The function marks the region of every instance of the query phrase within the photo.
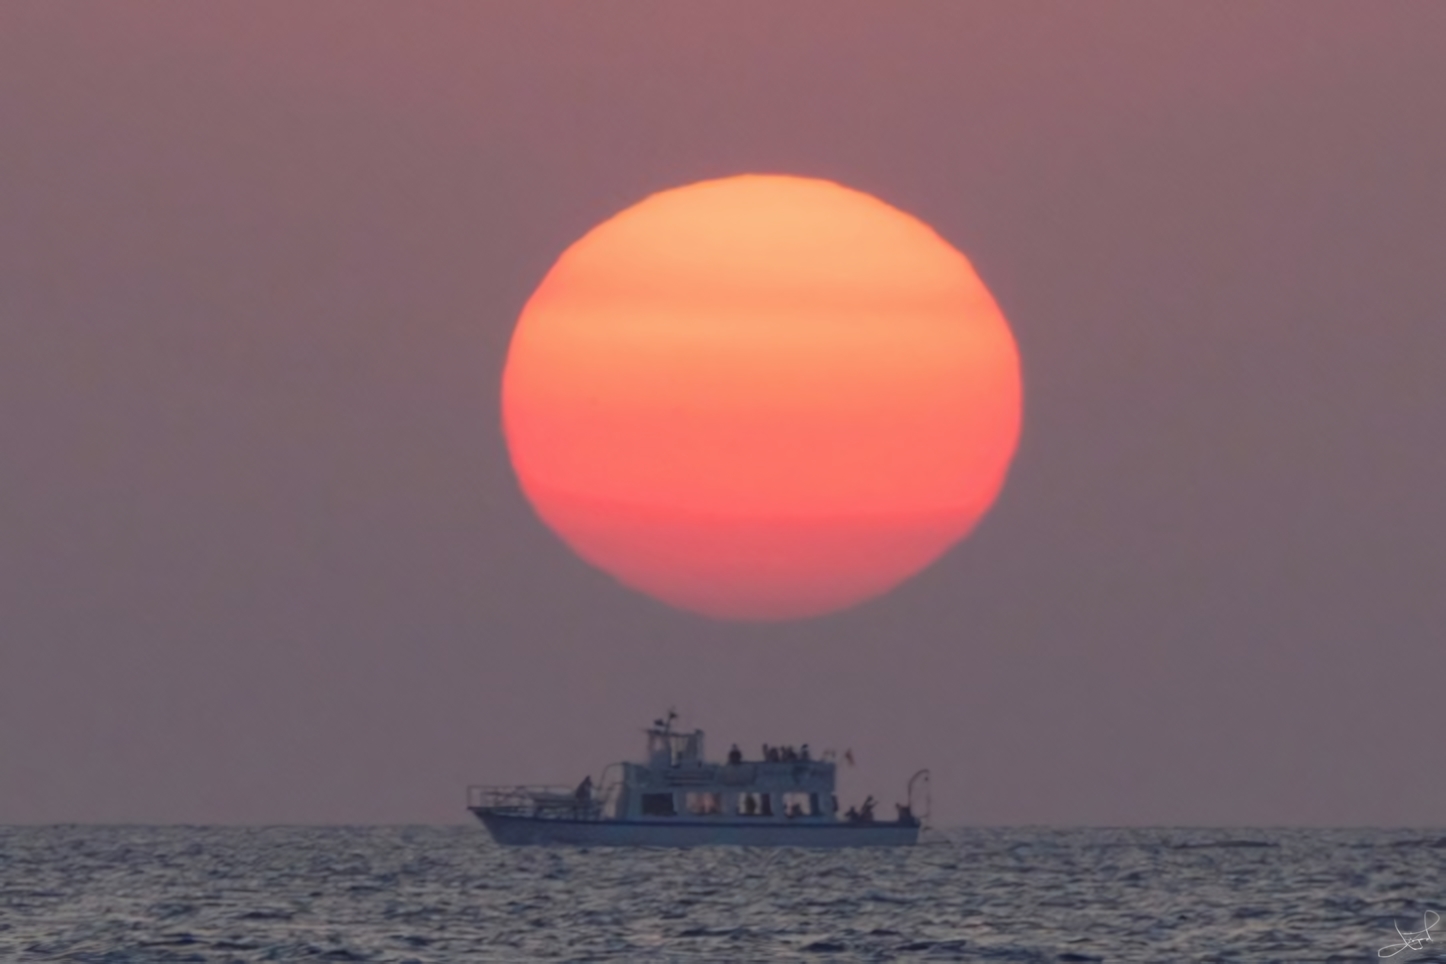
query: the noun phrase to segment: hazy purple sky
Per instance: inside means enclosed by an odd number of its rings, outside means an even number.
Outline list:
[[[0,821],[457,821],[467,782],[568,781],[640,750],[638,727],[671,704],[708,731],[712,751],[767,742],[854,748],[843,795],[896,800],[914,768],[932,767],[936,817],[944,823],[1446,824],[1446,770],[1438,765],[1446,610],[1446,4],[1276,2],[1269,4],[698,2],[692,3],[4,2],[0,29]],[[889,597],[823,620],[777,625],[722,624],[664,608],[581,564],[533,515],[514,484],[498,422],[498,377],[516,313],[557,254],[593,224],[657,189],[748,170],[831,177],[919,215],[969,255],[1012,322],[1024,361],[1026,428],[1006,491],[978,531],[939,564]]]

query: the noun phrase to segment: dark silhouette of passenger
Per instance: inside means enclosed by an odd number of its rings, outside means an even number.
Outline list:
[[[750,794],[744,795],[744,802],[743,811],[745,816],[755,816],[757,812],[757,804],[754,795]]]
[[[580,808],[585,808],[589,807],[592,801],[592,783],[590,775],[587,775],[576,789],[575,794],[576,805]]]
[[[804,743],[800,750],[800,759],[805,762],[811,761],[811,758],[808,744]]]
[[[771,794],[760,794],[760,816],[771,817],[773,814],[771,803]]]
[[[742,754],[736,742],[732,746],[728,754],[727,760],[730,765],[736,765],[742,763]]]
[[[859,815],[860,822],[873,822],[874,818],[874,812],[875,803],[874,799],[871,795],[866,798],[861,807]]]
[[[850,806],[845,813],[846,820],[851,823],[859,822],[860,816],[855,807]]]
[[[897,817],[897,822],[901,824],[910,824],[914,821],[911,809],[908,805],[896,803]]]

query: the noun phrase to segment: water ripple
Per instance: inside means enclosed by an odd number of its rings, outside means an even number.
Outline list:
[[[260,828],[0,827],[0,960],[136,964],[171,962],[352,961],[410,963],[471,961],[708,961],[1267,962],[1366,961],[1444,902],[1441,834],[1418,830],[1134,830],[972,829],[935,833],[919,848],[878,851],[502,849],[477,828]],[[1395,961],[1434,959],[1431,942]]]

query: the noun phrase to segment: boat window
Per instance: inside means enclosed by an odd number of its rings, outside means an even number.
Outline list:
[[[722,812],[722,803],[721,794],[716,792],[687,792],[685,800],[685,806],[687,813],[695,815],[714,815]]]
[[[673,794],[669,793],[644,793],[641,797],[641,811],[643,815],[654,816],[676,816]]]
[[[788,817],[797,817],[817,815],[816,804],[816,794],[797,792],[788,792],[783,795],[784,814]]]
[[[701,730],[693,733],[681,734],[671,734],[672,765],[676,766],[686,762],[698,762],[701,758],[702,753],[701,738]]]

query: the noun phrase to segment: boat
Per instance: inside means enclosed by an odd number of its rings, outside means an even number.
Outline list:
[[[840,816],[835,788],[838,761],[831,751],[814,758],[806,744],[799,749],[766,746],[759,759],[745,759],[735,744],[723,762],[706,760],[703,730],[674,730],[675,712],[646,728],[646,760],[611,764],[595,787],[590,776],[577,786],[468,786],[468,807],[499,845],[635,846],[672,847],[713,846],[806,847],[908,846],[917,843],[924,819],[914,813],[915,789],[922,789],[927,819],[929,770],[919,770],[907,784],[907,803],[898,804],[895,820],[876,819],[872,796]]]

